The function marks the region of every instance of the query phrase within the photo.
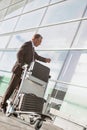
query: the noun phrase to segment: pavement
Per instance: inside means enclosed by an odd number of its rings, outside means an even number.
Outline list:
[[[0,110],[0,129],[3,130],[35,130],[34,127],[34,126],[29,125],[29,123],[25,121],[21,120],[23,119],[17,118],[12,116],[8,117],[2,112]],[[54,123],[50,121],[45,121],[47,122],[44,122],[40,130],[64,130],[60,128],[52,124]]]

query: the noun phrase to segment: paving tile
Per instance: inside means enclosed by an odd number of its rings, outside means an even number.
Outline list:
[[[8,117],[6,117],[6,115],[4,113],[0,112],[0,129],[3,130],[35,130],[33,126],[29,126],[29,124],[27,124],[22,120],[12,116]],[[55,126],[50,122],[47,122],[43,123],[43,125],[40,130],[64,130],[60,128],[59,128],[56,126]]]

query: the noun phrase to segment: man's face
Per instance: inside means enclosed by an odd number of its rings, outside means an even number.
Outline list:
[[[42,40],[42,38],[40,36],[39,38],[33,39],[33,40],[35,47],[39,46],[41,44]]]

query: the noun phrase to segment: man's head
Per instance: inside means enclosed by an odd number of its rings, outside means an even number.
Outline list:
[[[39,34],[35,34],[32,39],[33,42],[35,47],[39,46],[41,44],[43,37]]]

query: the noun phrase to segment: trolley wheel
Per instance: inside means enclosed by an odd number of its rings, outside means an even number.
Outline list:
[[[11,113],[7,112],[6,111],[6,116],[9,117],[12,115]]]
[[[43,121],[41,120],[37,120],[35,126],[35,130],[39,130],[41,127],[43,123]]]
[[[33,118],[30,118],[30,124],[33,125],[35,124],[35,122]]]

